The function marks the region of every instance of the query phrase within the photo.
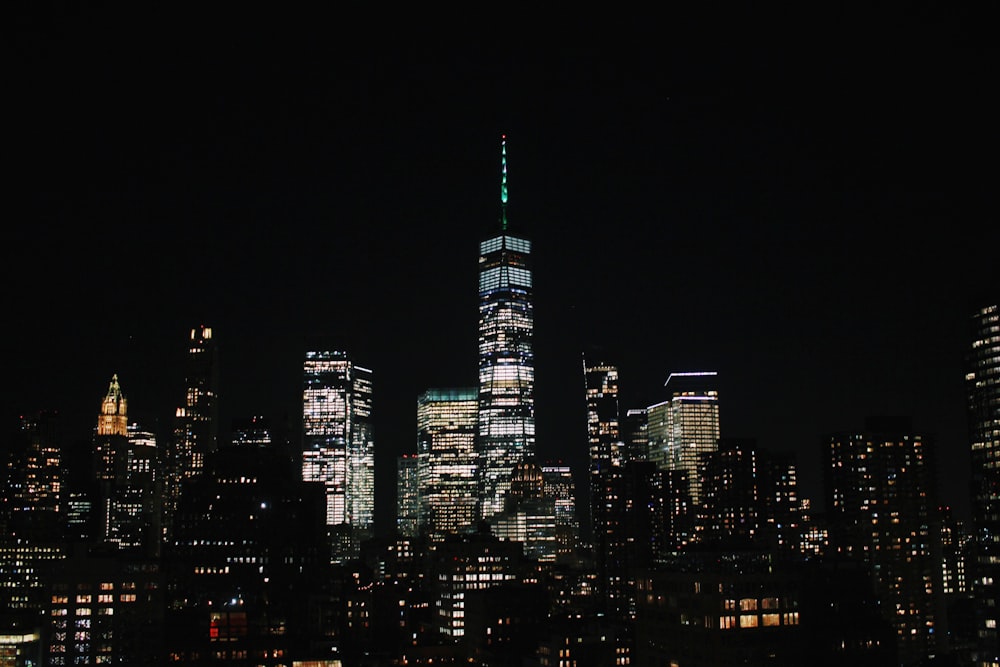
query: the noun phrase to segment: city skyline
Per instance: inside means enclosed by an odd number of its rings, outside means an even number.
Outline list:
[[[511,214],[531,237],[535,280],[537,455],[571,462],[579,483],[586,470],[586,410],[580,356],[587,344],[601,345],[620,369],[621,410],[656,404],[670,372],[718,371],[722,436],[756,438],[762,447],[798,454],[804,494],[819,502],[819,452],[825,433],[860,427],[867,415],[903,414],[938,447],[946,501],[967,512],[968,453],[962,364],[973,292],[998,286],[993,167],[974,168],[997,147],[996,106],[980,92],[991,50],[973,41],[969,16],[904,16],[913,34],[895,33],[892,49],[881,47],[879,18],[856,34],[851,53],[829,54],[834,30],[743,51],[748,39],[716,53],[709,45],[646,43],[650,31],[624,25],[615,45],[637,38],[620,51],[588,40],[589,33],[541,40],[487,31],[450,51],[395,32],[370,45],[325,43],[313,34],[281,56],[236,27],[231,53],[194,34],[188,58],[170,59],[156,35],[105,35],[96,15],[29,24],[16,42],[24,69],[16,76],[15,209],[19,214],[4,264],[8,302],[18,306],[5,404],[17,414],[52,407],[64,413],[73,428],[91,428],[107,383],[117,373],[133,415],[163,418],[182,403],[182,376],[175,370],[189,329],[211,325],[220,345],[222,426],[257,413],[276,419],[301,413],[301,362],[306,349],[342,349],[375,374],[373,403],[378,525],[388,528],[396,456],[416,449],[416,397],[429,388],[475,385],[476,247],[499,224],[497,140],[508,134]],[[85,42],[70,19],[92,27]],[[119,61],[118,46],[135,57]]]

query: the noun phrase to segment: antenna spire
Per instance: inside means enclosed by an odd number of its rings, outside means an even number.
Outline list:
[[[501,225],[502,231],[506,231],[508,226],[507,215],[507,203],[508,199],[507,182],[506,147],[506,135],[503,133],[501,144]]]

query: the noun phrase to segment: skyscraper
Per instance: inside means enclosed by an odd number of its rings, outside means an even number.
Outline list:
[[[396,528],[400,536],[413,538],[417,536],[419,524],[418,465],[418,457],[413,454],[403,454],[397,458],[396,505]]]
[[[371,536],[374,516],[374,448],[372,422],[372,370],[356,365],[343,351],[308,351],[304,364],[302,478],[306,482],[322,482],[326,490],[326,523],[334,539],[334,559],[356,557],[361,541]]]
[[[479,371],[478,440],[481,517],[486,519],[503,510],[503,494],[509,489],[512,470],[519,461],[534,454],[535,442],[532,274],[530,266],[531,242],[522,235],[514,235],[509,228],[507,208],[508,201],[505,135],[501,144],[501,210],[499,231],[480,243],[479,264]]]
[[[1000,574],[1000,305],[993,300],[976,309],[971,319],[970,346],[967,356],[966,391],[972,470],[972,513],[974,558],[972,565],[972,589],[976,604],[976,665],[991,666],[1000,665],[1000,627],[1000,591],[998,587]]]
[[[417,402],[417,468],[419,491],[419,522],[431,540],[439,541],[446,535],[470,530],[476,521],[478,487],[475,442],[478,411],[477,388],[429,389],[420,395]]]
[[[719,418],[719,398],[715,383],[716,372],[685,372],[669,374],[664,386],[671,392],[667,400],[647,408],[647,430],[649,458],[661,470],[680,470],[686,473],[689,481],[691,499],[697,508],[701,501],[700,465],[703,455],[716,450],[720,435]]]
[[[218,393],[219,371],[218,350],[211,327],[202,325],[190,330],[188,349],[185,361],[185,394],[184,405],[176,410],[175,433],[175,453],[180,478],[187,479],[196,475],[203,469],[205,456],[217,450],[218,442]]]
[[[184,402],[175,412],[171,450],[167,463],[163,508],[163,522],[165,537],[169,537],[172,526],[172,518],[185,482],[199,475],[204,467],[206,456],[216,451],[218,445],[219,391],[219,360],[218,349],[211,327],[201,326],[190,329],[183,369],[184,375]]]
[[[102,404],[95,435],[95,471],[100,490],[100,536],[102,540],[121,549],[146,549],[150,555],[155,554],[161,541],[160,526],[160,477],[155,436],[127,422],[127,402],[115,374]]]
[[[903,417],[868,417],[863,431],[845,431],[828,435],[824,456],[824,477],[827,509],[831,526],[831,544],[845,557],[865,562],[870,566],[883,613],[896,630],[900,664],[913,664],[932,657],[939,648],[936,627],[941,624],[935,613],[939,582],[930,525],[935,493],[933,467],[928,443],[912,429],[911,420]]]

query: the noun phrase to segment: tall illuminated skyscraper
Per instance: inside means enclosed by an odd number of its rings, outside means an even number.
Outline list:
[[[976,665],[989,666],[1000,664],[1000,570],[1000,306],[996,300],[976,308],[971,320],[970,345],[967,356],[966,391],[972,470],[972,511],[974,560],[972,566],[972,589],[976,605]]]
[[[439,541],[449,534],[468,532],[475,525],[478,493],[475,441],[478,410],[477,388],[465,388],[429,389],[420,395],[417,402],[417,438],[418,458],[417,469],[419,493],[419,523],[431,540]]]
[[[660,470],[678,470],[686,473],[689,481],[691,499],[697,508],[701,501],[700,464],[704,454],[715,451],[720,434],[719,417],[719,397],[715,382],[717,372],[685,372],[669,374],[664,386],[670,391],[670,398],[647,408],[647,431],[649,458]]]
[[[532,274],[530,266],[531,242],[521,235],[515,235],[509,230],[506,149],[505,135],[501,144],[501,210],[499,231],[480,243],[479,264],[479,373],[478,440],[481,517],[486,519],[503,510],[503,494],[509,489],[512,471],[519,461],[534,454],[535,442]]]
[[[361,542],[372,535],[374,515],[374,449],[372,419],[372,370],[356,365],[343,351],[308,351],[304,364],[302,479],[308,482],[322,482],[326,490],[326,522],[334,539],[334,559],[356,557]]]
[[[102,403],[95,434],[95,475],[100,491],[100,536],[103,541],[122,549],[146,549],[149,554],[156,553],[160,543],[160,505],[159,470],[154,436],[150,433],[142,431],[134,424],[130,426],[127,420],[127,402],[116,375],[114,375]]]
[[[400,536],[411,538],[418,536],[419,524],[418,465],[418,456],[413,454],[404,454],[396,458],[397,465],[396,490],[396,529]]]

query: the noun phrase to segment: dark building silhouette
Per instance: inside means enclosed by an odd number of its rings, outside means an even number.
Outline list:
[[[831,544],[839,556],[867,563],[872,571],[873,582],[884,616],[897,631],[899,664],[912,665],[933,657],[946,648],[937,640],[941,627],[940,610],[940,566],[933,556],[941,551],[932,542],[939,537],[931,528],[932,512],[936,507],[933,463],[928,443],[912,429],[911,419],[904,417],[868,417],[863,430],[842,432],[828,436],[824,450],[824,476]]]
[[[702,482],[703,501],[699,513],[699,527],[700,541],[716,549],[760,549],[789,558],[799,558],[801,541],[795,459],[790,455],[776,455],[760,448],[754,439],[740,438],[720,438],[717,450],[703,455]]]
[[[164,463],[165,477],[163,510],[164,514],[165,537],[169,538],[172,527],[172,517],[180,498],[185,482],[200,475],[204,467],[206,458],[218,449],[220,405],[219,401],[220,359],[219,347],[211,327],[200,325],[189,330],[187,349],[183,364],[183,401],[175,411],[172,437]]]
[[[265,448],[227,447],[207,457],[203,473],[185,484],[177,511],[172,538],[164,550],[168,635],[165,655],[170,659],[198,663],[219,652],[239,664],[287,664],[289,656],[308,654],[315,643],[325,640],[322,619],[336,616],[327,609],[335,603],[329,588],[335,580],[327,558],[324,524],[324,486],[300,481],[296,467],[281,452]]]

